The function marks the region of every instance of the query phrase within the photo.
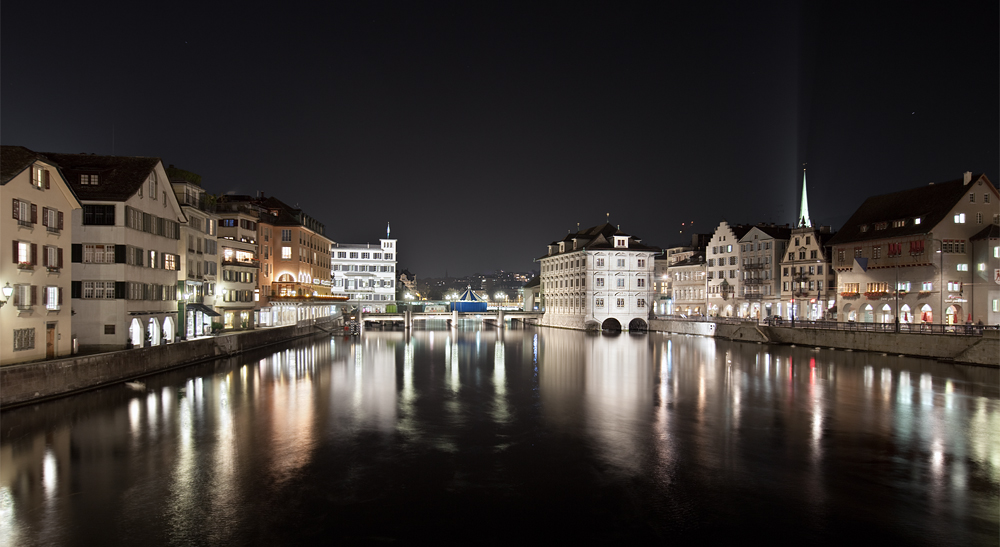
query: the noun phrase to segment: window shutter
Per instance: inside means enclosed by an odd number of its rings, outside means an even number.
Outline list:
[[[64,228],[64,213],[60,211],[60,212],[57,213],[57,229],[59,230],[63,230]]]
[[[82,254],[83,256],[82,244],[72,244],[71,249],[71,262],[76,263],[82,263]]]
[[[62,287],[58,287],[57,292],[57,299],[58,297],[57,304],[62,307],[63,301],[63,289]]]
[[[31,285],[30,288],[30,305],[36,305],[37,303],[37,286]]]
[[[43,258],[42,262],[44,267],[49,267],[48,260],[48,254],[47,250],[48,246],[43,246]]]
[[[64,264],[63,259],[63,248],[59,247],[58,249],[57,247],[57,267],[61,269],[61,267],[62,269]]]
[[[13,304],[16,308],[20,306],[20,297],[21,291],[19,287],[15,289],[13,296]]]
[[[122,281],[115,281],[115,299],[127,299],[127,286],[126,282]]]
[[[42,301],[43,306],[48,306],[48,293],[47,288],[43,288],[42,294],[43,296],[43,303]]]
[[[127,247],[124,245],[115,245],[115,263],[122,264],[126,264],[126,253]]]
[[[48,219],[48,207],[43,207],[43,208],[42,220],[43,226],[48,227],[47,221]]]
[[[33,266],[37,264],[37,244],[32,243],[31,246],[30,258],[30,262]]]
[[[32,225],[37,223],[37,205],[35,204],[31,204],[30,211],[31,221]]]
[[[19,261],[19,243],[17,240],[13,240],[13,249],[12,253],[13,259],[13,263],[17,264]]]
[[[71,298],[75,298],[79,299],[82,295],[82,281],[71,281]]]
[[[50,189],[50,184],[49,171],[47,170],[43,170],[42,173],[44,184],[44,188],[46,189]]]
[[[13,205],[12,218],[15,220],[20,220],[19,215],[20,208],[19,205],[19,200],[15,198],[13,200]]]

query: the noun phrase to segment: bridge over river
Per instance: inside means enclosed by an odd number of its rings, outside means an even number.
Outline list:
[[[401,323],[406,329],[410,329],[415,321],[442,320],[448,322],[449,326],[455,326],[459,320],[472,320],[499,325],[509,321],[513,322],[518,321],[528,324],[538,324],[544,312],[532,311],[500,310],[489,310],[481,312],[405,311],[390,313],[366,312],[357,314],[354,319],[361,323],[380,323],[384,324]]]

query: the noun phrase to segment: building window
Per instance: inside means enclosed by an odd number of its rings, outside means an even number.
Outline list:
[[[604,299],[602,298],[596,298],[595,301],[595,307],[599,308],[603,308],[604,306]]]
[[[637,301],[637,307],[640,308],[645,308],[646,304],[646,302],[644,298],[639,298]]]
[[[34,328],[27,328],[23,329],[14,329],[14,351],[33,349],[35,341]]]
[[[80,185],[97,185],[99,181],[99,178],[97,174],[80,174]]]
[[[620,258],[618,259],[617,260],[617,267],[621,268],[625,267],[625,259],[621,258]]]
[[[965,223],[965,213],[960,213],[955,215],[954,216],[954,223],[958,224],[961,223]]]
[[[47,310],[59,310],[61,306],[61,293],[60,288],[55,286],[47,286],[45,289],[45,299],[44,303]]]
[[[291,230],[289,229],[282,229],[282,233],[281,237],[283,242],[291,242]]]
[[[625,299],[623,298],[618,298],[616,303],[618,308],[624,308],[625,306]]]
[[[971,203],[975,203],[975,193],[970,193],[969,196],[969,200]]]
[[[810,258],[813,259],[817,259],[818,257],[818,251],[814,250],[810,251]]]
[[[623,278],[619,278],[617,279],[616,280],[616,286],[620,288],[625,287],[625,281]]]
[[[32,254],[32,245],[30,242],[22,241],[15,241],[17,262],[19,266],[23,266],[25,267],[33,265]]]
[[[968,264],[966,263],[960,263],[962,264],[957,264],[957,271],[968,271]]]
[[[980,212],[978,212],[977,215],[977,224],[982,224],[983,222],[983,214]]]
[[[35,214],[37,214],[37,208],[31,205],[31,203],[23,200],[15,199],[13,201],[13,218],[18,221],[18,225],[30,227],[35,221],[32,214],[32,209],[35,209]]]
[[[637,259],[637,266],[640,268],[644,268],[645,266],[645,259]]]
[[[597,278],[596,281],[596,287],[604,287],[604,278]]]
[[[83,225],[115,225],[115,205],[83,205]]]
[[[637,280],[637,287],[645,287],[645,279],[640,278],[638,279]]]
[[[291,247],[287,246],[283,246],[282,249],[281,258],[284,260],[290,260],[292,255]]]

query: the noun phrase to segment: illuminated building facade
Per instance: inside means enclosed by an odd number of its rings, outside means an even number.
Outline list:
[[[181,227],[177,289],[179,298],[178,319],[181,326],[180,337],[189,338],[211,334],[211,324],[219,314],[212,309],[219,270],[219,258],[217,240],[219,224],[214,209],[214,203],[200,184],[200,177],[196,174],[170,167],[167,170],[173,192],[187,220]]]
[[[827,244],[833,235],[827,225],[817,229],[811,226],[801,226],[792,230],[786,252],[779,253],[781,273],[781,304],[774,311],[774,315],[779,315],[785,319],[796,319],[811,320],[834,319],[832,309],[836,304],[836,274],[831,264]]]
[[[738,297],[741,287],[740,240],[753,227],[748,225],[730,225],[723,220],[716,229],[706,247],[707,270],[706,275],[706,295],[707,315],[712,316],[735,317],[740,309]]]
[[[71,355],[72,331],[70,298],[72,283],[70,254],[73,237],[72,212],[80,210],[81,205],[56,163],[42,155],[20,146],[2,146],[0,150],[0,202],[14,207],[0,219],[0,231],[4,236],[0,264],[0,286],[5,292],[1,298],[7,302],[0,304],[0,365]]]
[[[388,239],[389,233],[387,228],[387,239],[380,239],[379,245],[333,243],[330,249],[332,286],[333,294],[347,296],[349,300],[356,301],[363,311],[374,311],[385,312],[386,305],[395,304],[396,277],[397,239]]]
[[[736,299],[740,302],[737,316],[755,319],[762,319],[779,313],[781,293],[779,282],[779,265],[790,236],[790,229],[788,225],[779,226],[759,224],[751,228],[739,241],[740,259],[740,283]]]
[[[672,314],[680,314],[690,317],[704,316],[706,309],[706,280],[707,266],[704,249],[693,253],[669,266],[667,273],[671,281],[671,294],[673,309]]]
[[[996,188],[984,174],[974,175],[967,171],[961,179],[868,198],[828,243],[832,248],[832,261],[837,274],[837,316],[840,321],[891,323],[898,319],[905,329],[911,324],[928,323],[960,324],[986,322],[997,301],[995,273],[989,271],[990,251],[977,253],[973,241],[989,240],[990,226],[1000,224],[999,196]],[[991,251],[1000,256],[1000,249]]]
[[[76,317],[87,319],[73,321],[73,330],[82,349],[103,351],[168,343],[180,337],[177,321],[177,295],[178,273],[181,264],[180,247],[181,225],[187,221],[168,182],[164,167],[158,158],[48,153],[44,154],[58,165],[82,204],[82,209],[73,211],[73,273],[72,306]]]
[[[561,240],[548,244],[548,254],[537,259],[540,264],[541,307],[545,312],[540,323],[544,325],[579,329],[646,330],[656,294],[652,281],[654,273],[654,259],[661,253],[660,249],[642,244],[640,239],[623,232],[608,223],[569,234]]]

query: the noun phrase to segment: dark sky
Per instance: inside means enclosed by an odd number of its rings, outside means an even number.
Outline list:
[[[1000,51],[997,34],[1000,11],[996,0],[969,3],[825,2],[704,2],[679,8],[668,3],[351,2],[311,3],[95,2],[55,3],[40,0],[0,5],[0,142],[43,151],[152,156],[203,176],[203,186],[213,193],[262,191],[302,208],[326,224],[328,238],[345,243],[376,242],[390,221],[401,264],[420,277],[531,269],[547,243],[607,218],[652,245],[669,246],[688,239],[680,224],[693,222],[695,231],[710,232],[720,222],[793,222],[803,163],[807,161],[812,220],[839,227],[867,196],[960,177],[964,171],[984,172],[996,184],[1000,173]]]

